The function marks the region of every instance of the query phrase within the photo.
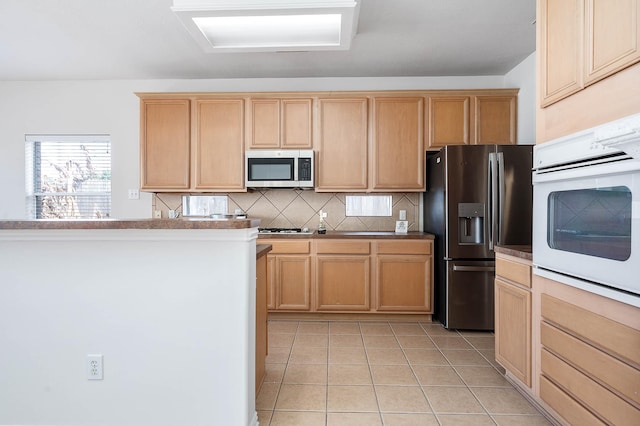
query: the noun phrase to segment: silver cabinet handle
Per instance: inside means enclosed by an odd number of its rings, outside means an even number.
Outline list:
[[[491,272],[495,271],[495,267],[493,266],[466,266],[454,265],[453,267],[453,271],[466,272]]]

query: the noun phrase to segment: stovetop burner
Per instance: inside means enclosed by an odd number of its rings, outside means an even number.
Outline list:
[[[302,233],[302,229],[300,228],[258,228],[259,233]]]

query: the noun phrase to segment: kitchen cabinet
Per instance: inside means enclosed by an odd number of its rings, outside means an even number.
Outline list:
[[[315,285],[316,297],[316,310],[321,311],[361,311],[370,309],[370,241],[350,240],[340,241],[332,240],[330,241],[316,241],[315,269],[316,273]]]
[[[151,191],[158,190],[177,191],[190,189],[190,160],[191,116],[189,99],[142,99],[140,105],[140,132],[141,190]]]
[[[429,104],[428,135],[428,149],[439,149],[447,145],[468,145],[472,143],[470,129],[472,111],[471,106],[472,100],[471,96],[448,96],[430,96],[428,99]]]
[[[538,40],[541,99],[541,106],[547,106],[571,95],[596,82],[640,61],[640,27],[639,22],[640,4],[638,0],[624,0],[612,2],[604,0],[538,0],[538,23],[539,29]]]
[[[250,98],[249,103],[247,126],[248,141],[247,145],[249,149],[278,149],[299,148],[311,149],[313,145],[312,134],[312,111],[313,100],[309,98],[293,98],[289,99],[271,98]]]
[[[476,96],[474,101],[475,105],[475,115],[474,120],[475,124],[474,141],[475,144],[516,144],[517,138],[516,126],[517,128],[517,118],[516,107],[517,109],[516,95],[512,96]]]
[[[433,248],[433,242],[429,240],[413,241],[391,240],[389,241],[376,241],[375,278],[376,288],[375,301],[375,307],[377,311],[399,311],[433,313],[433,260],[432,256]]]
[[[497,361],[512,375],[529,388],[532,386],[531,377],[532,342],[531,325],[532,318],[531,293],[531,261],[496,252],[495,305],[495,356]]]
[[[193,144],[193,166],[194,181],[193,189],[197,190],[218,191],[244,191],[244,147],[243,143],[244,107],[244,99],[197,99],[195,103],[195,132]]]
[[[395,97],[381,97],[375,96],[373,100],[372,144],[371,171],[372,176],[371,187],[373,191],[407,191],[424,190],[424,166],[425,156],[423,132],[424,128],[424,98],[411,96]]]
[[[267,293],[267,254],[262,254],[257,257],[256,262],[256,345],[255,368],[255,391],[257,395],[265,377],[266,369],[265,363],[267,354],[268,344]]]
[[[640,397],[638,391],[640,380],[640,312],[638,308],[544,278],[534,276],[534,297],[540,302],[535,319],[539,329],[538,344],[536,348],[539,359],[539,395],[542,402],[553,411],[556,416],[571,424],[601,424],[634,425],[640,423]]]
[[[316,168],[317,172],[316,191],[363,191],[368,189],[368,102],[367,98],[319,98],[316,124],[317,128],[317,136],[316,140],[317,158]]]
[[[267,292],[268,306],[270,310],[297,311],[308,311],[311,307],[310,297],[311,291],[311,269],[310,240],[280,240],[266,239],[257,241],[259,243],[272,244],[272,250],[268,255],[267,277],[268,275]]]

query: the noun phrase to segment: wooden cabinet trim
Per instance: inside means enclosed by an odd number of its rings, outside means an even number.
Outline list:
[[[305,240],[301,241],[297,240],[282,241],[264,240],[268,244],[272,244],[272,250],[269,254],[305,254],[310,253],[311,240]]]
[[[540,380],[540,397],[570,425],[592,425],[605,426],[605,423],[596,417],[589,411],[573,399],[553,383],[543,376]]]
[[[531,288],[531,268],[530,264],[521,263],[498,256],[496,258],[496,275],[518,284]]]
[[[378,254],[414,254],[418,255],[422,254],[427,255],[432,253],[433,242],[428,240],[420,241],[393,240],[391,241],[376,241],[376,248]]]
[[[366,241],[339,240],[337,241],[315,241],[317,254],[370,254],[370,242]]]

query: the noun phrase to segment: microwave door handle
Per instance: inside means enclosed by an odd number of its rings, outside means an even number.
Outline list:
[[[498,219],[496,224],[497,236],[495,240],[497,244],[503,244],[502,237],[502,229],[504,225],[504,205],[505,195],[504,160],[504,156],[502,152],[497,153],[497,177],[496,182],[498,187],[497,190],[497,203]]]

